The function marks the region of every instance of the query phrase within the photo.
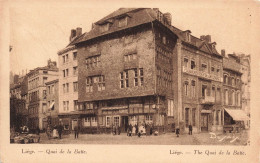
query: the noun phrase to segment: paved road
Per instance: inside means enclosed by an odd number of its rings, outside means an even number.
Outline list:
[[[248,130],[245,130],[241,133],[237,133],[234,135],[230,133],[226,134],[216,134],[216,139],[208,133],[202,133],[190,135],[186,134],[180,135],[180,137],[176,137],[175,133],[168,133],[157,136],[145,136],[139,137],[135,136],[131,137],[127,137],[125,132],[120,135],[102,134],[80,134],[78,139],[74,139],[74,134],[67,135],[63,135],[62,139],[52,139],[48,140],[46,134],[41,134],[41,139],[40,144],[117,144],[140,145],[195,145],[245,145],[248,141]],[[238,138],[234,140],[237,136]]]

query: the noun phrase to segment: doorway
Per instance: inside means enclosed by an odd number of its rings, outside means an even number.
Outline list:
[[[128,122],[128,116],[122,116],[122,120],[121,125],[122,123],[121,128],[122,126],[121,132],[127,132]]]
[[[208,131],[208,114],[202,113],[201,116],[201,131]]]

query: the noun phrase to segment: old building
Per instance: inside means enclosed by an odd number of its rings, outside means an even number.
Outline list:
[[[38,126],[40,130],[43,130],[44,128],[45,121],[48,120],[44,117],[46,117],[45,113],[47,112],[46,93],[46,86],[45,84],[46,82],[57,78],[58,74],[58,69],[56,63],[51,61],[52,60],[48,60],[48,65],[43,67],[39,67],[32,70],[27,74],[28,76],[28,97],[29,101],[28,110],[28,118],[29,124],[28,124],[30,129],[36,129]]]
[[[163,14],[157,9],[140,9],[120,9],[94,23],[92,30],[84,34],[82,38],[77,41],[76,46],[78,50],[78,64],[79,74],[78,78],[79,86],[79,109],[82,113],[80,125],[81,123],[83,131],[90,132],[100,131],[103,132],[109,131],[113,125],[120,126],[122,132],[126,131],[128,125],[145,123],[153,125],[162,131],[166,129],[168,125],[167,117],[172,117],[172,121],[169,126],[173,123],[173,84],[173,53],[176,53],[175,48],[178,36],[171,31],[171,17],[169,13]]]
[[[179,50],[176,57],[177,63],[175,67],[177,71],[176,77],[174,81],[178,82],[174,90],[174,94],[177,94],[174,99],[176,106],[176,111],[178,116],[176,124],[179,124],[181,129],[185,132],[189,131],[188,130],[188,126],[192,124],[194,132],[209,131],[213,131],[222,130],[223,124],[223,112],[221,96],[222,88],[222,66],[223,68],[222,59],[222,55],[217,52],[215,47],[216,43],[211,41],[211,36],[209,35],[204,36],[204,35],[199,38],[193,36],[189,30],[183,31],[179,31],[181,40],[179,46]]]
[[[242,98],[241,88],[242,84],[241,79],[242,71],[239,57],[234,54],[228,54],[228,56],[223,59],[223,106],[225,110],[224,115],[224,124],[225,130],[230,130],[231,125],[237,124],[237,125],[248,118],[245,113],[242,109],[242,105],[241,96]]]
[[[80,28],[75,29],[71,30],[70,40],[69,41],[69,45],[67,46],[63,49],[58,52],[59,60],[58,58],[59,66],[59,116],[64,126],[64,130],[67,132],[71,132],[71,130],[73,130],[75,125],[78,125],[79,115],[80,117],[81,112],[78,112],[78,59],[76,46],[72,44],[80,37],[82,33],[82,29]]]
[[[242,86],[241,90],[242,96],[242,110],[246,112],[247,116],[251,117],[250,116],[250,94],[251,76],[251,70],[250,66],[251,62],[251,58],[250,55],[240,54],[238,56],[240,60],[240,62],[242,69],[242,74],[241,78]],[[250,120],[247,120],[245,123],[245,127],[248,128],[250,127]]]
[[[46,95],[47,109],[45,113],[47,120],[48,121],[44,120],[44,124],[43,125],[45,129],[47,126],[47,124],[49,124],[54,127],[55,125],[56,127],[59,123],[58,112],[59,114],[59,82],[58,77],[57,75],[57,79],[53,80],[50,81],[45,83],[46,85]]]
[[[10,127],[14,128],[18,131],[20,127],[25,126],[27,125],[28,119],[28,110],[27,91],[27,84],[28,80],[26,75],[21,77],[17,76],[17,78],[13,84],[10,84]]]

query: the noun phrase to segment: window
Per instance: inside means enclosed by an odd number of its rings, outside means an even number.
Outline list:
[[[69,90],[69,83],[66,83],[66,91],[68,94]]]
[[[163,44],[166,44],[166,36],[163,36],[162,40]]]
[[[100,29],[101,33],[105,32],[109,30],[109,23],[107,23],[105,24],[100,26]]]
[[[118,26],[121,27],[127,26],[127,17],[125,17],[118,20]]]
[[[64,64],[66,61],[65,54],[63,57],[62,55],[63,61]]]
[[[127,62],[132,61],[137,59],[137,53],[132,53],[130,54],[124,55],[124,61]]]
[[[63,77],[66,77],[66,72],[67,71],[63,70]]]
[[[43,74],[48,74],[48,71],[43,71]]]
[[[184,67],[188,67],[188,59],[186,58],[184,58]]]
[[[214,72],[215,70],[215,68],[213,67],[211,67],[211,71]]]
[[[69,109],[69,101],[66,101],[67,106],[66,104],[67,108],[67,112]]]
[[[43,99],[46,99],[47,93],[46,95],[46,90],[43,90]]]
[[[63,69],[63,77],[67,77],[69,74],[69,69],[65,69],[64,71]]]
[[[105,76],[103,75],[99,76],[98,77],[98,81],[99,79],[98,84],[98,91],[106,90],[105,89]]]
[[[235,81],[233,76],[232,78],[232,84],[231,82],[232,86],[235,86]]]
[[[66,69],[66,76],[69,76],[69,69]]]
[[[140,81],[140,85],[143,86],[144,82],[143,69],[144,68],[140,68],[139,71]]]
[[[66,101],[63,101],[63,109],[65,112],[67,108],[66,105],[67,104]]]
[[[125,86],[128,87],[129,87],[129,79],[128,70],[126,70],[125,73]]]
[[[237,95],[237,102],[239,107],[241,104],[240,105],[241,101],[240,96],[240,92],[238,92]]]
[[[234,107],[235,103],[235,91],[232,91],[232,104]]]
[[[217,102],[221,102],[221,92],[220,88],[217,88],[216,96],[216,100]]]
[[[202,85],[202,97],[205,97],[207,94],[207,86],[206,85]]]
[[[211,93],[212,97],[215,97],[215,86],[212,86],[212,92]]]
[[[63,93],[66,93],[66,84],[63,84]]]
[[[51,88],[51,94],[54,94],[55,90],[54,89],[54,85],[52,85]]]
[[[76,76],[78,75],[78,67],[76,66],[74,67],[73,68],[73,75]]]
[[[191,60],[191,69],[195,69],[195,61]]]
[[[228,98],[229,100],[228,94],[228,90],[226,88],[224,92],[224,97],[225,105],[228,105]]]
[[[217,68],[216,73],[217,71],[218,76],[219,75],[220,69],[221,68]]]
[[[240,79],[237,79],[236,85],[239,86],[240,86]]]
[[[185,124],[187,128],[189,124],[189,108],[185,108]]]
[[[120,74],[120,88],[124,88],[124,75],[122,71]]]
[[[49,77],[43,77],[43,84],[44,86],[46,82],[48,78]],[[36,85],[36,84],[35,83],[35,85]]]
[[[74,100],[74,110],[77,111],[78,109],[78,100]]]
[[[93,92],[93,82],[92,77],[87,77],[86,80],[86,92]]]
[[[138,86],[138,74],[137,69],[134,69],[135,76],[134,79],[134,86]]]
[[[224,75],[224,84],[228,84],[228,76],[226,75]]]
[[[92,68],[98,67],[99,66],[101,61],[100,60],[100,55],[95,55],[97,56],[94,56],[86,58],[86,67],[87,69]]]
[[[207,65],[206,64],[202,64],[201,66],[201,70],[204,72],[207,72]]]
[[[97,118],[95,117],[91,117],[91,126],[97,126]]]
[[[68,62],[68,58],[69,60],[68,55],[67,53],[66,55],[65,59],[66,57],[66,62]]]
[[[192,126],[195,126],[196,124],[196,108],[193,108],[192,111]]]
[[[106,127],[110,127],[111,123],[111,116],[106,116]]]
[[[187,97],[188,95],[188,85],[189,85],[188,81],[185,81],[184,84],[184,93]]]
[[[91,118],[89,117],[85,117],[84,122],[84,126],[90,126],[90,124]]]
[[[79,91],[78,90],[78,82],[73,82],[74,93],[75,92]]]
[[[152,115],[146,115],[145,118],[145,123],[153,123],[153,120]]]
[[[196,85],[194,80],[192,80],[191,84],[192,88],[191,92],[192,91],[191,93],[193,98],[194,97],[196,96]]]
[[[77,58],[77,52],[73,52],[73,60],[76,60]]]

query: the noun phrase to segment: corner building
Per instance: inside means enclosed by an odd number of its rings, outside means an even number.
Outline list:
[[[121,127],[121,132],[125,132],[129,124],[151,123],[160,132],[170,130],[174,121],[173,84],[174,86],[173,75],[174,71],[173,66],[173,57],[178,36],[171,31],[171,19],[169,14],[163,14],[157,9],[119,9],[94,24],[90,32],[83,34],[83,37],[76,42],[76,46],[78,51],[78,76],[79,90],[78,94],[79,110],[82,111],[80,124],[83,132],[111,132],[112,125],[117,125]]]

